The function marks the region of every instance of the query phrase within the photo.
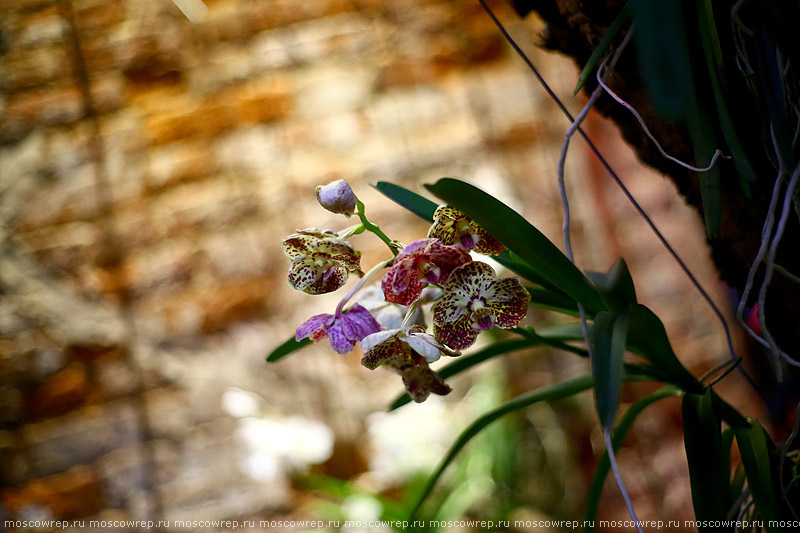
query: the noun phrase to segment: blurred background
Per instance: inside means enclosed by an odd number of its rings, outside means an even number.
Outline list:
[[[320,208],[313,187],[344,178],[366,204],[368,216],[391,237],[407,243],[424,236],[428,226],[369,187],[381,179],[424,193],[423,185],[446,175],[468,180],[513,206],[560,246],[561,210],[555,170],[567,123],[504,41],[480,6],[472,0],[265,0],[3,0],[0,13],[0,515],[3,520],[69,520],[370,519],[399,513],[457,435],[474,417],[518,393],[587,372],[586,360],[541,348],[516,353],[455,378],[452,393],[388,414],[385,409],[403,387],[398,375],[360,367],[360,349],[340,357],[321,342],[272,365],[264,358],[311,315],[331,311],[344,292],[315,297],[293,290],[286,281],[288,263],[279,241],[299,228],[343,229],[353,222]],[[478,518],[523,520],[582,517],[588,483],[603,445],[590,393],[572,400],[533,408],[499,422],[462,453],[434,495],[439,519]],[[727,357],[721,328],[708,307],[578,140],[574,141],[567,168],[577,262],[582,269],[605,270],[621,255],[631,267],[640,299],[664,319],[677,354],[698,375]],[[641,417],[619,459],[640,518],[693,519],[677,401],[666,400]],[[670,183],[640,165],[609,124],[591,115],[586,127],[641,202],[721,306],[729,299],[710,264],[698,215],[685,206]],[[578,72],[572,63],[533,46],[545,28],[533,17],[521,22],[504,1],[490,3],[569,107],[579,109],[586,99],[571,96]],[[364,271],[388,254],[380,241],[367,233],[352,240],[364,253]],[[628,517],[613,483],[607,485],[599,517],[618,520]],[[752,416],[760,413],[735,376],[729,379],[728,398]],[[532,309],[527,323],[544,328],[565,319]],[[641,384],[624,389],[622,402],[631,402],[653,387]]]

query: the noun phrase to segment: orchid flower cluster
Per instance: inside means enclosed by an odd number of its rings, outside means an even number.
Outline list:
[[[370,370],[382,366],[399,373],[410,396],[415,402],[422,402],[432,393],[444,396],[452,390],[429,365],[444,356],[456,357],[475,342],[481,330],[516,327],[526,315],[531,296],[516,278],[498,278],[493,268],[484,262],[473,260],[470,252],[489,255],[501,253],[506,248],[482,228],[454,207],[444,204],[436,209],[427,237],[405,246],[388,238],[380,229],[366,218],[364,205],[355,195],[347,182],[339,180],[328,185],[316,187],[316,196],[320,204],[329,211],[347,216],[357,215],[362,223],[339,233],[328,230],[311,229],[299,230],[282,241],[283,250],[291,262],[288,279],[291,286],[309,294],[322,294],[335,291],[345,284],[350,274],[356,273],[361,279],[341,300],[332,314],[325,313],[313,316],[296,329],[296,341],[308,338],[316,342],[327,337],[333,350],[342,355],[350,353],[358,342],[365,351],[361,364]],[[365,274],[360,267],[361,252],[350,245],[349,238],[365,231],[372,232],[387,244],[394,256],[377,264]],[[422,305],[432,303],[432,334],[427,331]],[[379,286],[367,287],[371,279],[388,267]],[[349,301],[363,289],[361,301],[346,308]]]

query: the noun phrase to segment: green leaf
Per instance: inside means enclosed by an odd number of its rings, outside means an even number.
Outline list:
[[[786,103],[786,94],[782,71],[782,66],[778,64],[778,52],[772,29],[766,23],[762,22],[754,26],[755,40],[755,78],[758,83],[761,94],[769,116],[769,124],[780,164],[785,173],[794,167],[794,157],[792,145],[793,135],[793,130],[789,124],[790,115]],[[797,40],[795,35],[792,40]]]
[[[604,36],[591,55],[580,73],[573,95],[576,95],[584,85],[587,80],[595,71],[599,62],[605,55],[613,41],[620,32],[622,28],[630,23],[631,18],[630,1],[624,5],[619,14],[613,22]]]
[[[571,396],[591,388],[593,383],[591,376],[583,376],[545,387],[520,395],[478,418],[461,433],[443,458],[436,470],[429,478],[409,516],[409,520],[413,519],[433,489],[436,483],[447,467],[466,444],[483,429],[490,424],[505,415],[540,402],[553,401]]]
[[[526,279],[543,287],[545,287],[557,293],[564,294],[558,288],[543,277],[533,269],[517,255],[510,251],[506,250],[500,254],[491,257],[509,270]]]
[[[373,187],[379,192],[401,206],[428,222],[432,222],[434,213],[438,205],[430,200],[418,194],[398,185],[392,183],[380,181]]]
[[[695,161],[698,166],[705,165],[710,162],[717,148],[716,131],[706,106],[699,103],[693,95],[690,105],[690,111],[686,119],[686,124],[692,141],[695,157]],[[719,232],[722,216],[722,199],[719,164],[715,165],[707,171],[697,173],[699,180],[705,227],[708,238],[715,237]]]
[[[590,271],[586,272],[587,277],[591,280],[600,296],[609,310],[619,313],[626,311],[629,305],[636,303],[636,293],[632,277],[624,260],[620,257],[609,270],[607,273],[603,273]]]
[[[675,121],[685,118],[689,110],[690,100],[694,93],[691,63],[681,0],[631,0],[631,9],[636,30],[633,38],[636,45],[639,68],[652,101],[662,116]]]
[[[711,0],[697,0],[696,4],[700,34],[719,121],[719,125],[740,177],[741,185],[748,199],[750,195],[749,182],[757,179],[739,137],[730,112],[726,94],[728,94],[725,79],[723,57],[712,7]]]
[[[724,520],[732,503],[729,498],[731,490],[728,456],[725,452],[721,435],[721,422],[714,412],[711,392],[708,388],[704,394],[689,393],[684,396],[682,408],[685,447],[689,469],[692,497],[696,518],[699,522],[720,520]],[[717,524],[713,527],[699,527],[699,531],[732,531],[733,527],[723,528]]]
[[[647,407],[664,398],[681,396],[682,391],[674,386],[666,385],[654,393],[638,400],[632,404],[621,418],[612,438],[612,448],[617,451],[632,427],[635,420]],[[610,463],[608,455],[605,451],[596,466],[588,494],[585,516],[587,523],[594,523],[596,516],[601,494],[610,469]],[[587,532],[594,529],[590,527],[586,528]]]
[[[556,348],[557,349],[573,353],[580,355],[584,357],[588,357],[588,353],[585,349],[573,346],[562,342],[563,339],[557,336],[549,335],[542,335],[531,327],[518,327],[510,330],[538,343]],[[576,340],[583,340],[582,336]]]
[[[547,289],[543,289],[532,287],[525,287],[531,296],[530,305],[540,308],[556,311],[573,316],[579,316],[576,302],[568,297],[556,292]]]
[[[508,249],[516,254],[536,273],[570,297],[581,303],[589,310],[594,312],[605,309],[602,301],[587,279],[577,268],[551,241],[519,214],[492,196],[471,185],[461,181],[444,177],[434,184],[425,186],[435,195],[461,211],[505,245]]]
[[[294,335],[271,352],[267,358],[267,362],[275,362],[292,353],[312,343],[312,342],[309,338],[305,338],[299,341],[296,341]]]
[[[628,314],[628,348],[643,356],[668,377],[670,382],[689,392],[701,392],[704,387],[696,378],[683,367],[672,349],[665,329],[659,318],[648,308],[640,304],[634,304],[629,307]]]
[[[593,344],[594,350],[591,363],[593,377],[595,381],[595,399],[597,411],[602,427],[606,430],[612,429],[619,402],[623,371],[623,358],[626,344],[627,328],[627,318],[626,314],[618,315],[607,312],[599,312],[595,319],[593,331]]]
[[[770,527],[769,521],[781,521],[778,502],[776,496],[776,485],[773,478],[770,462],[769,452],[766,433],[757,421],[748,428],[735,428],[737,442],[744,467],[746,477],[758,514],[765,524],[768,532],[778,532],[781,528]]]
[[[514,351],[538,345],[540,341],[530,338],[496,342],[475,353],[454,358],[454,361],[443,367],[437,371],[443,379],[447,379],[483,362],[500,355],[504,355]],[[410,397],[407,393],[403,393],[392,402],[389,411],[394,410],[410,402]]]
[[[409,520],[413,519],[431,492],[444,471],[464,446],[483,429],[490,424],[505,415],[522,409],[540,402],[554,401],[568,397],[589,389],[593,384],[593,378],[589,375],[576,378],[525,393],[507,402],[478,418],[463,431],[458,437],[427,482],[409,516]],[[652,377],[632,374],[624,376],[626,380],[648,380]]]

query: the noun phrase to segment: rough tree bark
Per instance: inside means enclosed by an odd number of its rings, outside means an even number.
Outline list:
[[[709,240],[714,261],[721,277],[741,294],[750,267],[761,243],[761,233],[778,170],[765,147],[763,136],[765,117],[756,111],[764,107],[747,88],[743,79],[728,79],[732,97],[732,109],[739,133],[757,176],[749,199],[744,195],[732,162],[721,160],[723,213],[719,234]],[[542,44],[546,48],[567,54],[582,68],[619,13],[624,0],[516,0],[513,5],[522,17],[534,10],[547,24]],[[693,162],[692,143],[685,126],[661,118],[649,101],[638,65],[636,54],[632,50],[623,54],[614,72],[609,79],[609,85],[640,112],[648,126],[667,152],[684,161]],[[673,181],[688,203],[703,212],[697,175],[663,158],[628,111],[605,94],[596,104],[597,110],[614,121],[620,128],[627,143],[633,147],[642,161],[660,171]],[[796,359],[800,360],[800,329],[797,318],[800,314],[800,286],[777,273],[770,286],[765,307],[766,321],[779,346]],[[793,209],[775,262],[796,274],[800,273],[800,256],[798,252],[798,214]],[[789,379],[781,384],[772,383],[773,376],[761,376],[766,387],[772,386],[788,392],[797,387],[796,373],[790,373]],[[730,64],[736,65],[732,37],[724,35],[725,27],[720,27],[723,53]],[[597,85],[592,78],[585,86],[588,95]],[[702,49],[690,49],[691,55],[703,57]],[[756,288],[761,284],[757,276]]]

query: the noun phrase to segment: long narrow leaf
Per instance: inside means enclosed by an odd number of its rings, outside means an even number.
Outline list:
[[[656,107],[664,117],[674,120],[682,120],[689,110],[689,99],[693,94],[692,70],[685,27],[681,0],[631,0],[631,9],[636,30],[634,37],[640,70],[648,93]]]
[[[458,437],[427,482],[409,516],[409,520],[413,519],[441,476],[443,472],[465,445],[484,428],[496,420],[507,414],[541,402],[552,401],[568,397],[589,389],[593,384],[592,376],[583,376],[525,393],[511,400],[478,418],[463,431]]]
[[[594,325],[593,336],[594,353],[592,359],[592,372],[595,383],[595,398],[597,411],[602,426],[606,431],[612,428],[619,402],[623,371],[623,358],[626,344],[627,328],[627,316],[602,312],[597,315]]]
[[[427,482],[409,516],[409,520],[413,519],[433,489],[436,483],[447,467],[466,444],[484,428],[503,416],[540,402],[554,401],[571,396],[591,388],[593,384],[593,377],[586,375],[522,394],[478,418],[463,431],[458,437]],[[630,374],[625,376],[625,380],[648,380],[653,378],[645,375]]]
[[[708,388],[704,394],[689,393],[684,396],[682,408],[685,447],[689,469],[692,497],[696,518],[700,522],[699,531],[732,531],[733,527],[723,527],[717,522],[713,527],[701,525],[717,520],[724,520],[732,503],[729,499],[730,491],[730,469],[722,441],[720,420],[714,412],[712,397]]]
[[[619,258],[606,273],[587,271],[586,274],[605,303],[607,308],[615,312],[620,313],[625,312],[630,304],[636,303],[637,299],[633,280],[627,265],[623,259]]]
[[[500,254],[492,257],[499,263],[519,276],[559,294],[564,294],[556,286],[543,277],[533,269],[517,255],[510,251],[506,250]]]
[[[611,44],[623,27],[629,24],[631,19],[630,1],[624,5],[619,14],[613,22],[606,33],[592,53],[587,62],[581,71],[575,88],[572,95],[576,95],[596,69],[599,62],[606,54]]]
[[[690,392],[702,392],[703,387],[692,374],[687,371],[677,358],[671,347],[666,331],[661,321],[650,309],[640,304],[636,304],[629,307],[628,316],[628,347],[643,356],[668,377],[670,382]]]
[[[551,241],[519,214],[492,196],[465,182],[449,178],[442,178],[434,184],[425,186],[435,195],[460,210],[514,252],[538,274],[572,298],[582,303],[588,309],[595,311],[603,310],[605,306],[599,296],[584,275],[577,268]]]
[[[698,0],[696,4],[700,34],[717,111],[720,126],[727,145],[733,157],[736,168],[741,178],[741,184],[745,193],[749,198],[749,181],[754,181],[756,177],[740,140],[729,109],[726,93],[723,58],[712,7],[711,0]]]
[[[770,527],[770,522],[776,523],[781,520],[778,501],[776,497],[776,485],[773,478],[770,462],[769,453],[765,432],[758,422],[754,422],[750,428],[736,428],[736,438],[740,452],[748,484],[759,516],[765,523],[768,532],[778,532],[781,528]]]
[[[533,287],[525,287],[531,296],[530,305],[536,307],[555,311],[574,316],[578,316],[579,314],[576,303],[570,298],[547,289],[541,289]]]
[[[270,353],[267,358],[267,362],[275,362],[292,353],[312,343],[312,342],[309,338],[305,338],[299,341],[296,341],[294,336],[292,336]]]
[[[381,181],[377,183],[374,187],[379,192],[399,205],[405,208],[414,214],[429,222],[433,221],[433,215],[437,207],[436,203],[414,192],[395,184]]]
[[[613,434],[612,441],[613,450],[618,450],[639,415],[649,406],[664,398],[680,396],[681,390],[673,386],[667,385],[648,396],[640,399],[632,404],[621,418],[619,424]],[[594,524],[601,494],[610,469],[609,456],[605,452],[597,463],[588,494],[585,516],[585,523]],[[589,525],[585,531],[593,531],[593,527]]]

